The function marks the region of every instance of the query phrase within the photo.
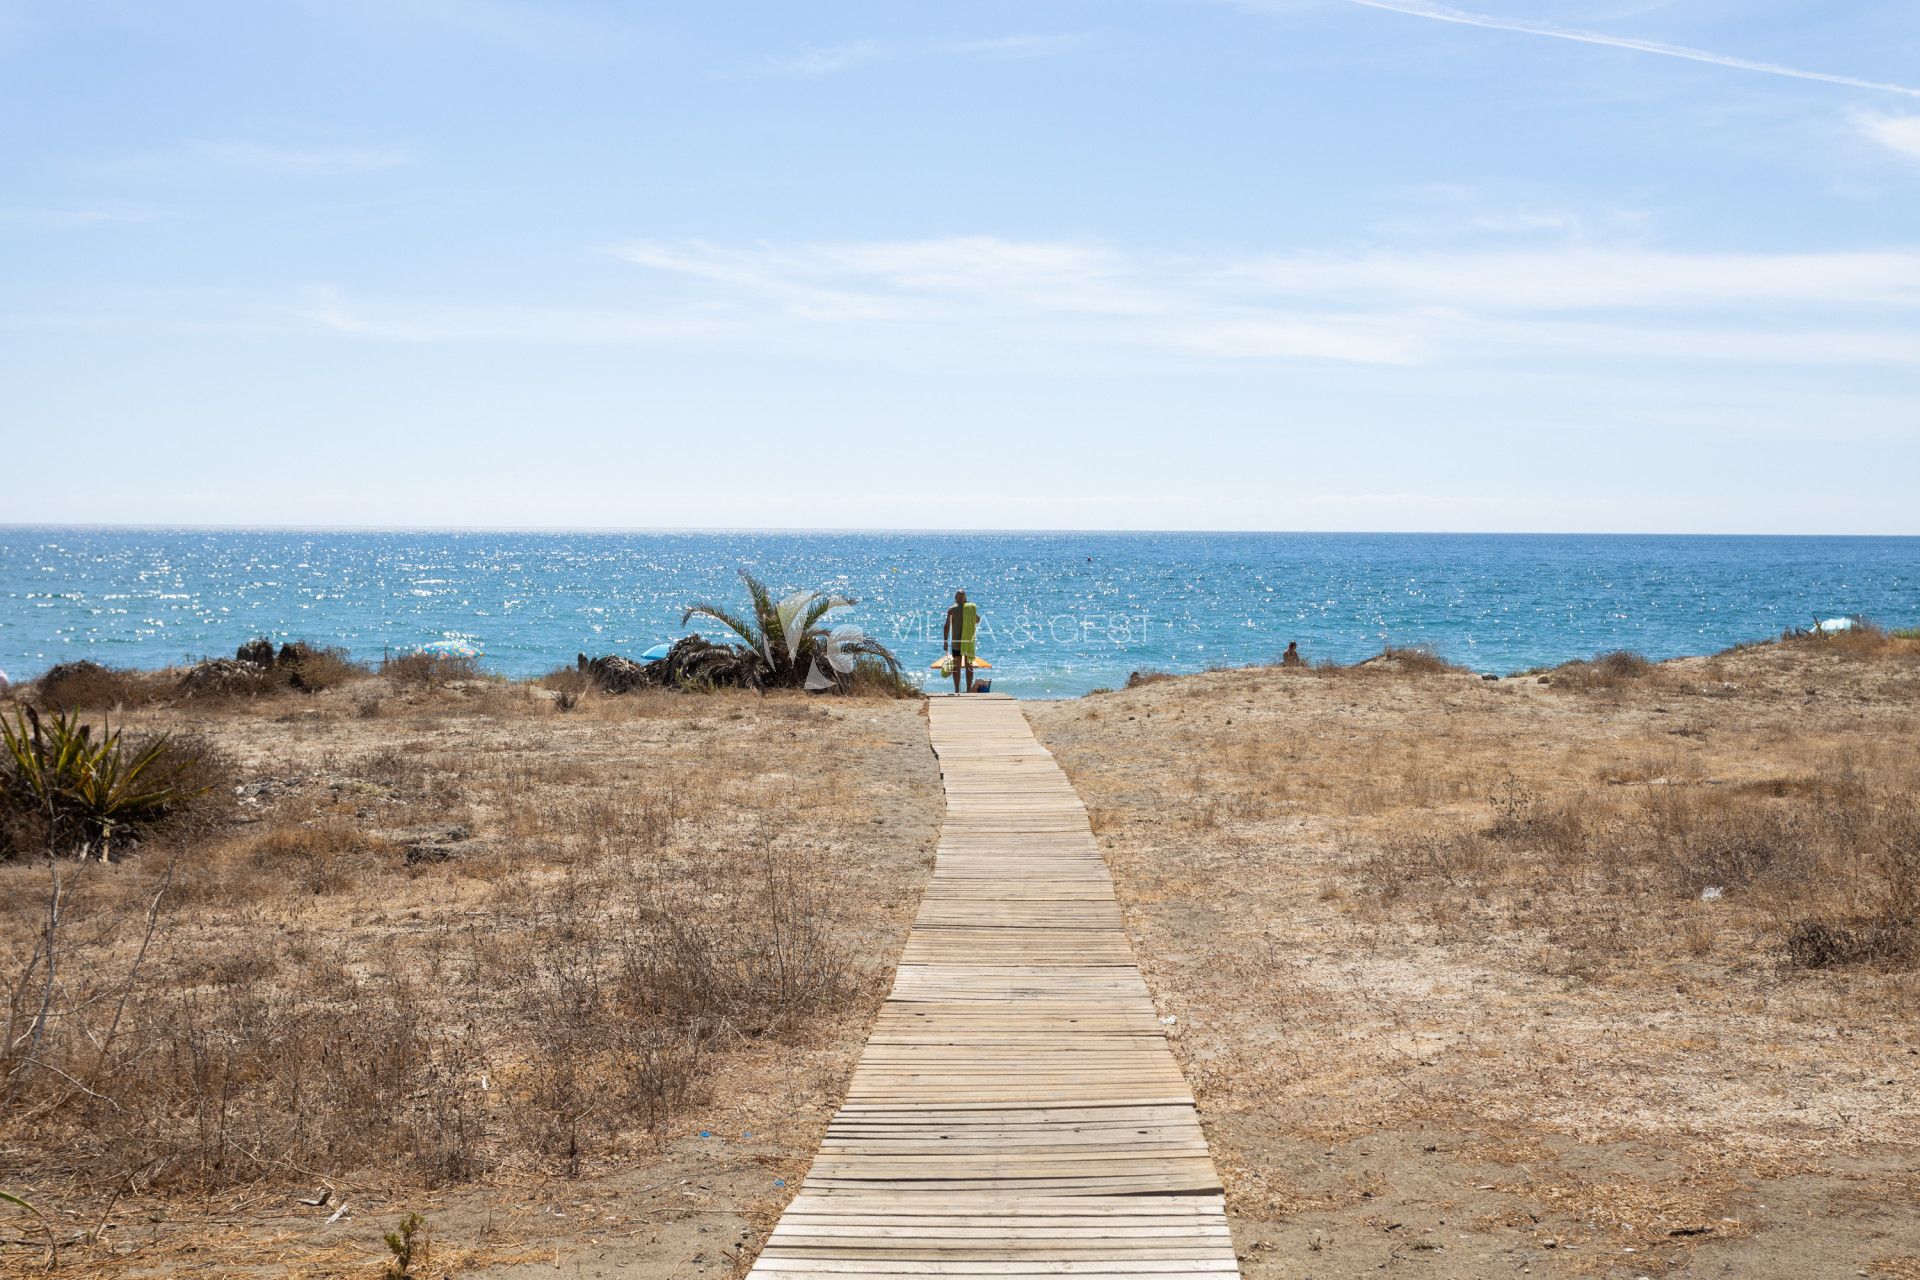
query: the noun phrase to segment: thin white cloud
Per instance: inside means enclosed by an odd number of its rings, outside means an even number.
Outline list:
[[[1066,371],[1133,368],[1143,363],[1319,361],[1377,365],[1446,364],[1529,367],[1543,360],[1636,359],[1803,365],[1920,365],[1920,250],[1829,254],[1687,254],[1640,249],[1579,247],[1382,254],[1184,255],[1131,251],[1098,243],[1007,240],[985,236],[899,241],[724,245],[707,242],[639,242],[614,249],[615,257],[644,270],[645,303],[625,310],[354,303],[337,294],[315,298],[305,319],[335,332],[405,341],[478,340],[645,344],[725,344],[885,362]]]
[[[1846,307],[1873,306],[1920,308],[1920,251],[1805,254],[1685,254],[1633,248],[1574,248],[1353,255],[1295,255],[1245,259],[1221,265],[1222,272],[1287,296],[1349,301],[1389,301],[1412,305],[1527,312],[1563,312],[1634,308],[1707,309],[1760,305]]]
[[[1408,189],[1396,203],[1404,207],[1385,213],[1371,224],[1375,233],[1387,239],[1415,243],[1457,239],[1498,237],[1507,241],[1549,238],[1595,239],[1637,228],[1647,215],[1626,209],[1583,210],[1540,206],[1534,194],[1489,192],[1459,184],[1425,184]]]
[[[1865,137],[1910,159],[1920,160],[1920,116],[1859,112],[1854,117],[1855,128]]]
[[[1920,98],[1920,88],[1798,68],[1777,63],[1748,59],[1677,45],[1531,21],[1510,19],[1470,12],[1422,0],[1344,0],[1348,4],[1454,24],[1603,46],[1752,72]]]
[[[826,46],[809,46],[793,54],[768,60],[765,68],[775,73],[811,77],[829,76],[880,63],[946,57],[992,60],[1022,60],[1059,56],[1082,46],[1090,39],[1090,33],[1020,34],[974,39],[907,42],[889,42],[867,39]]]

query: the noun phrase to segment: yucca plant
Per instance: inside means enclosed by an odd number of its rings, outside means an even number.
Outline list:
[[[740,648],[760,668],[762,684],[777,687],[804,687],[814,691],[843,686],[861,658],[873,658],[884,664],[890,674],[898,675],[899,662],[889,649],[854,625],[824,626],[827,614],[859,603],[845,595],[802,590],[777,600],[765,585],[743,569],[739,574],[748,592],[750,611],[743,616],[712,602],[697,602],[686,608],[681,624],[700,616],[718,622],[740,639]]]
[[[44,720],[33,708],[21,708],[11,724],[0,718],[6,753],[0,787],[9,808],[33,810],[45,818],[56,846],[74,840],[82,854],[95,847],[106,862],[114,838],[125,829],[160,818],[176,805],[198,793],[160,777],[156,765],[167,756],[172,740],[164,735],[133,750],[123,743],[121,732],[104,727],[97,741],[90,726],[63,712]]]

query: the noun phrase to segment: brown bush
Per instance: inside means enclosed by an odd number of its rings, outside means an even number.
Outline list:
[[[400,868],[405,855],[396,843],[338,823],[313,826],[273,827],[252,840],[244,855],[247,865],[263,873],[279,877],[306,894],[334,894],[353,886],[363,874]]]
[[[1887,659],[1920,659],[1920,628],[1891,630],[1865,620],[1856,619],[1850,628],[1832,632],[1821,631],[1816,626],[1805,629],[1790,628],[1782,632],[1777,641],[1740,644],[1723,651],[1719,656],[1776,646],[1800,653],[1825,655],[1856,660]]]
[[[180,677],[175,690],[182,698],[199,699],[252,698],[284,690],[287,686],[272,668],[236,659],[216,658],[196,663]]]
[[[555,692],[563,698],[576,700],[597,688],[597,682],[591,673],[581,666],[563,666],[533,680],[534,686]]]
[[[1632,683],[1644,680],[1656,671],[1656,666],[1638,653],[1621,650],[1602,654],[1591,660],[1576,660],[1551,669],[1547,674],[1548,682],[1556,687],[1579,691],[1616,690]]]
[[[477,681],[484,678],[476,658],[467,655],[429,651],[417,651],[396,656],[384,655],[377,673],[399,687],[438,688],[457,681]]]
[[[346,649],[335,647],[315,647],[302,640],[281,645],[274,661],[275,667],[290,688],[315,693],[370,677],[373,673],[365,665],[353,662]]]
[[[1323,676],[1361,675],[1448,675],[1471,674],[1469,669],[1446,661],[1430,648],[1422,646],[1403,647],[1388,645],[1378,654],[1346,666],[1328,658],[1313,665],[1312,671]]]
[[[170,673],[138,671],[107,667],[89,660],[58,664],[28,685],[25,691],[30,700],[53,710],[107,709],[146,705],[163,698],[171,682]]]
[[[1782,953],[1789,964],[1802,968],[1819,969],[1868,964],[1911,964],[1915,957],[1916,931],[1911,917],[1874,916],[1849,918],[1805,918],[1792,923],[1782,943]]]
[[[898,698],[911,698],[920,696],[921,690],[898,671],[875,659],[857,659],[852,670],[841,675],[836,686],[837,690],[853,697]]]
[[[247,699],[290,692],[314,693],[371,676],[367,668],[352,661],[344,648],[316,647],[302,640],[283,643],[276,652],[271,639],[262,636],[239,645],[233,658],[210,658],[195,664],[178,677],[173,690],[179,697],[203,700],[231,698]]]
[[[1140,688],[1178,678],[1170,673],[1148,669],[1131,672],[1127,678],[1123,687],[1127,689]]]

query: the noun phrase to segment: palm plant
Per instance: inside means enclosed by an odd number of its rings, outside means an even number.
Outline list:
[[[138,747],[123,746],[121,732],[107,729],[96,741],[91,727],[64,713],[45,721],[30,707],[17,711],[14,724],[0,720],[5,756],[0,762],[0,800],[9,808],[28,809],[44,816],[54,840],[77,837],[83,849],[96,845],[104,862],[114,836],[121,830],[161,817],[193,793],[161,776],[172,740],[164,735]]]
[[[742,615],[713,602],[694,602],[683,613],[682,625],[699,616],[719,623],[740,640],[735,649],[758,666],[761,683],[776,687],[803,687],[814,691],[844,686],[862,658],[880,661],[891,675],[898,676],[899,662],[889,649],[853,624],[823,625],[828,613],[858,604],[854,598],[838,594],[803,590],[776,600],[767,586],[743,569],[739,572],[749,597],[749,613]]]

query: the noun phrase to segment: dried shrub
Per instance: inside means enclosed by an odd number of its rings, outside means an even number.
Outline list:
[[[303,640],[282,644],[274,660],[276,669],[283,677],[288,687],[305,692],[315,693],[370,677],[373,673],[365,665],[353,662],[347,650],[337,647],[314,647]]]
[[[1393,669],[1401,673],[1425,675],[1454,674],[1467,674],[1468,669],[1446,661],[1433,650],[1424,646],[1410,647],[1387,646],[1378,657],[1361,664],[1364,668],[1376,665]]]
[[[396,656],[384,655],[377,673],[398,687],[424,689],[439,688],[454,682],[477,681],[484,678],[476,658],[462,654],[420,650]]]
[[[855,661],[850,671],[838,674],[839,690],[850,696],[898,699],[920,697],[921,690],[898,669],[875,659],[867,658]]]
[[[1798,920],[1790,926],[1782,943],[1782,953],[1788,964],[1812,970],[1870,964],[1905,964],[1913,961],[1916,942],[1914,926],[1910,918],[1868,917],[1851,919],[1813,918]]]
[[[654,1127],[687,1099],[699,1080],[701,1059],[730,1037],[778,1037],[844,997],[849,983],[850,957],[829,927],[828,888],[809,861],[764,830],[747,859],[687,868],[671,880],[640,874],[632,861],[609,859],[575,871],[539,901],[525,945],[488,955],[483,962],[497,979],[522,995],[532,1044],[531,1073],[513,1110],[514,1122],[528,1142],[575,1174],[585,1160],[616,1142],[624,1127]],[[612,842],[624,849],[646,846],[670,832],[674,819],[669,810],[600,811],[596,820],[617,829]]]
[[[1577,691],[1617,690],[1636,682],[1643,681],[1657,670],[1655,665],[1639,654],[1622,650],[1602,654],[1591,660],[1576,660],[1552,669],[1546,673],[1549,683],[1555,687]]]
[[[330,965],[327,990],[294,981],[155,991],[141,1006],[113,1078],[112,1108],[86,1098],[68,1101],[64,1120],[86,1126],[92,1137],[73,1153],[97,1175],[137,1176],[148,1185],[211,1189],[312,1168],[343,1170],[392,1161],[403,1163],[430,1186],[466,1180],[484,1170],[485,1109],[478,1079],[484,1060],[472,1040],[439,1030],[435,1013],[407,986],[384,980],[358,980]]]
[[[1175,679],[1171,673],[1148,669],[1131,672],[1127,678],[1123,687],[1127,689],[1136,689]]]
[[[1619,902],[1653,893],[1675,903],[1732,896],[1743,905],[1740,921],[1763,947],[1776,949],[1789,965],[1815,969],[1862,963],[1894,968],[1920,963],[1920,818],[1907,776],[1895,773],[1770,780],[1736,786],[1661,777],[1639,785],[1573,786],[1551,797],[1509,778],[1489,794],[1485,826],[1385,840],[1361,866],[1363,880],[1378,901],[1484,895],[1502,887],[1528,892],[1590,891],[1595,901]],[[1624,947],[1633,934],[1619,929],[1580,934],[1581,946]]]
[[[285,687],[272,668],[236,659],[215,658],[197,663],[182,675],[175,689],[180,697],[192,699],[251,698],[281,691]]]
[[[88,659],[55,665],[23,690],[42,706],[58,711],[142,706],[164,698],[170,681],[169,673],[147,672],[110,668]]]
[[[1360,675],[1412,675],[1419,676],[1471,674],[1469,669],[1446,661],[1431,648],[1423,646],[1396,646],[1388,645],[1378,654],[1351,665],[1343,665],[1330,659],[1316,663],[1312,669],[1316,674],[1327,676]]]
[[[430,1185],[475,1178],[504,1161],[574,1173],[638,1140],[698,1095],[717,1057],[742,1038],[794,1037],[848,999],[854,967],[830,886],[811,846],[779,837],[775,820],[715,845],[712,823],[730,811],[694,803],[673,775],[615,781],[575,755],[484,755],[447,760],[405,744],[324,764],[330,787],[276,785],[249,794],[253,825],[168,846],[123,867],[65,863],[51,884],[61,924],[49,940],[25,867],[7,868],[0,948],[0,1138],[26,1180],[60,1175],[76,1187],[188,1191],[381,1167]],[[496,882],[490,910],[434,932],[357,932],[351,945],[300,923],[313,894],[339,899],[323,911],[359,915],[405,878],[437,875]],[[405,865],[423,805],[442,826],[483,795],[504,839],[468,841],[447,861]],[[362,790],[381,796],[377,832],[346,816],[336,797]],[[741,764],[723,755],[707,762],[703,785],[727,785]],[[814,807],[827,802],[813,791],[768,803]],[[792,715],[809,721],[819,714],[794,699]]]
[[[171,819],[183,818],[202,798],[215,795],[227,776],[226,766],[203,741],[159,734],[131,740],[104,723],[96,726],[64,713],[42,716],[31,708],[18,708],[13,721],[0,723],[0,862],[40,851],[64,855],[97,853],[102,859],[137,846],[141,838]]]
[[[260,636],[239,645],[233,658],[211,658],[195,664],[179,677],[175,690],[179,696],[192,699],[251,698],[290,692],[315,693],[372,675],[368,669],[351,661],[345,649],[314,646],[302,640],[282,644],[277,651],[269,637]]]
[[[662,682],[661,663],[641,663],[613,653],[590,659],[583,653],[577,656],[573,677],[562,692],[583,692],[589,688],[616,695],[647,687],[658,687]]]
[[[1859,660],[1894,658],[1920,658],[1920,629],[1889,630],[1866,620],[1856,619],[1850,628],[1829,632],[1811,628],[1805,630],[1789,629],[1782,633],[1778,644],[1789,649]]]
[[[1488,842],[1468,834],[1434,834],[1411,838],[1391,839],[1380,844],[1362,864],[1362,876],[1378,900],[1392,904],[1408,897],[1449,890],[1479,894],[1481,883],[1493,862]]]
[[[314,826],[274,826],[252,840],[244,855],[246,863],[257,870],[277,875],[304,893],[320,895],[340,892],[352,886],[360,873],[394,869],[404,861],[404,852],[393,842],[341,824],[325,824]]]

